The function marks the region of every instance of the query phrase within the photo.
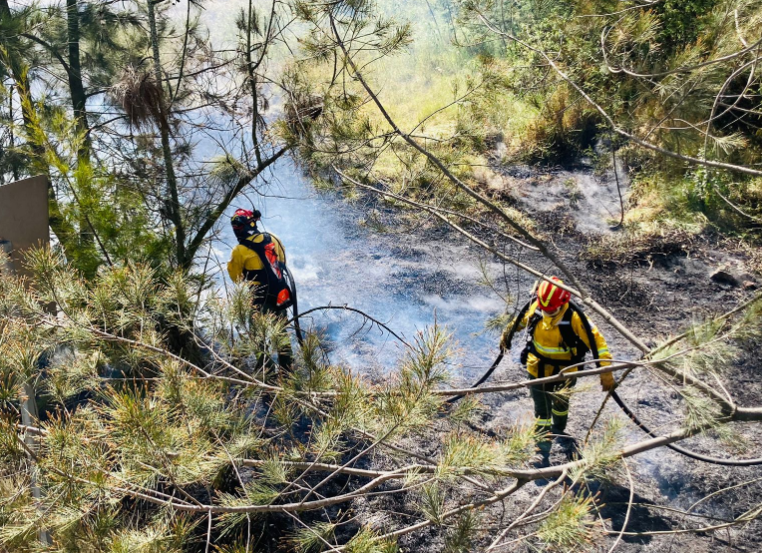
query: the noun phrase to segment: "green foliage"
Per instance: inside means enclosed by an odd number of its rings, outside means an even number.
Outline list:
[[[535,438],[530,426],[511,429],[504,439],[493,440],[464,428],[452,429],[461,419],[442,420],[442,399],[432,392],[447,382],[445,368],[449,355],[448,335],[437,325],[418,334],[412,349],[386,381],[377,384],[324,362],[316,335],[307,336],[292,377],[276,373],[267,359],[268,344],[284,333],[283,322],[250,310],[247,315],[213,295],[204,303],[193,297],[185,277],[163,280],[149,266],[136,264],[101,269],[93,280],[78,278],[59,254],[42,250],[33,252],[28,263],[37,273],[38,289],[32,297],[10,277],[0,279],[2,350],[0,365],[6,380],[5,405],[17,410],[21,384],[27,377],[38,378],[42,370],[38,361],[44,351],[50,359],[43,390],[54,405],[35,440],[37,482],[46,489],[43,516],[31,500],[29,475],[30,463],[13,424],[0,423],[0,451],[4,468],[0,473],[1,515],[6,520],[0,536],[6,546],[26,548],[35,540],[38,528],[45,527],[57,543],[100,543],[103,550],[175,551],[187,546],[208,525],[207,509],[221,509],[213,515],[213,530],[221,548],[233,547],[252,524],[267,528],[269,517],[261,511],[302,501],[306,509],[322,512],[322,499],[344,494],[343,504],[366,495],[353,493],[376,476],[343,478],[341,465],[352,467],[358,461],[376,467],[375,454],[388,445],[435,431],[444,437],[436,466],[421,469],[400,458],[400,470],[385,493],[415,493],[415,511],[438,525],[449,524],[446,507],[467,474],[497,482],[531,454]],[[396,545],[371,529],[338,533],[341,517],[312,521],[309,532],[298,523],[282,536],[282,542],[304,551],[317,551],[340,538],[349,551],[395,551]],[[216,346],[202,367],[170,353],[156,322],[170,317],[182,305],[199,302],[198,315],[205,323],[203,338]],[[447,532],[448,551],[465,551],[475,536],[475,519],[465,512]],[[261,404],[259,377],[276,386],[276,398]],[[61,316],[53,319],[39,306],[55,301]],[[136,516],[126,516],[138,498],[145,503]],[[174,510],[199,503],[206,506],[182,515]],[[174,509],[165,504],[173,496]]]
[[[398,550],[396,543],[389,539],[379,539],[373,530],[364,527],[359,533],[355,535],[347,545],[346,550],[349,553],[396,553]]]
[[[504,441],[493,440],[477,435],[462,435],[455,433],[446,437],[443,445],[443,449],[437,469],[437,476],[442,479],[451,479],[457,474],[467,472],[473,474],[494,474],[506,469],[506,467],[526,460],[531,454],[534,448],[535,436],[530,427],[514,427],[509,434],[509,438]]]
[[[681,373],[701,378],[708,378],[714,382],[722,382],[721,378],[731,369],[735,367],[744,356],[749,344],[755,343],[760,337],[759,323],[760,307],[759,301],[753,301],[737,319],[713,318],[695,322],[685,330],[685,340],[657,350],[653,360],[668,364],[675,370]],[[719,405],[699,389],[691,386],[684,386],[678,390],[683,401],[684,415],[682,422],[682,427],[690,431],[711,432],[727,443],[732,444],[744,439],[737,435],[731,427],[721,422],[725,415]]]
[[[299,530],[293,534],[289,541],[295,552],[300,553],[317,553],[326,549],[326,544],[331,544],[336,527],[334,524],[320,522],[310,526]]]
[[[681,154],[751,166],[759,156],[759,112],[741,96],[755,93],[759,83],[749,69],[754,63],[744,46],[752,43],[759,23],[759,2],[703,0],[692,2],[658,2],[652,6],[623,6],[606,0],[554,3],[527,1],[523,2],[477,1],[459,2],[462,31],[475,42],[486,41],[482,58],[485,72],[495,73],[501,87],[482,89],[471,99],[471,117],[492,122],[507,147],[508,158],[555,163],[573,163],[600,139],[606,126],[598,111],[558,74],[548,70],[543,52],[555,60],[560,69],[613,119],[616,125],[661,147]],[[695,222],[697,212],[731,232],[748,228],[757,211],[757,184],[726,171],[695,169],[696,165],[686,164],[633,148],[634,167],[658,181],[653,194],[634,193],[635,209],[644,218],[653,216],[653,202],[664,205],[656,214],[661,220]],[[746,66],[734,73],[739,66],[710,62],[728,58]],[[516,108],[516,99],[533,110]],[[501,40],[496,40],[498,32],[506,33]]]
[[[671,50],[679,48],[684,44],[693,42],[703,36],[714,31],[706,16],[716,8],[721,6],[723,2],[719,0],[692,0],[686,1],[666,0],[655,6],[655,15],[660,16],[661,23],[659,33],[660,42],[667,48]]]
[[[581,463],[573,470],[571,477],[573,481],[579,481],[583,479],[592,480],[606,480],[611,478],[613,472],[620,460],[619,454],[623,424],[620,419],[614,418],[608,420],[604,428],[584,444],[580,453]]]
[[[541,525],[537,533],[538,537],[545,543],[548,551],[556,551],[560,552],[589,549],[601,533],[597,520],[592,513],[594,506],[594,500],[590,495],[583,496],[565,495],[559,504]]]
[[[419,493],[418,504],[420,509],[426,518],[434,524],[438,525],[442,524],[443,520],[442,516],[445,510],[445,500],[446,502],[445,490],[436,482],[431,482],[422,485]]]
[[[448,534],[446,538],[444,552],[447,553],[466,553],[473,550],[473,539],[479,520],[478,516],[472,512],[468,512],[458,518],[455,525]]]
[[[9,122],[9,132],[0,137],[0,180],[41,174],[50,177],[51,226],[69,260],[90,280],[100,265],[129,261],[149,262],[155,269],[168,272],[178,266],[189,272],[222,215],[249,182],[283,153],[268,134],[262,112],[268,108],[268,97],[261,88],[269,81],[268,58],[283,31],[275,31],[287,6],[264,18],[252,15],[256,21],[240,40],[240,50],[218,50],[200,24],[201,2],[191,1],[182,22],[175,26],[171,3],[126,3],[81,0],[71,3],[57,2],[23,8],[5,3],[0,32],[7,39],[0,55],[0,98],[10,102],[10,113],[0,115]],[[211,144],[208,119],[214,121],[216,131],[227,137],[209,152],[207,166],[194,154],[199,136]],[[173,75],[165,83],[147,79],[159,62],[158,74]],[[148,11],[157,16],[156,36],[151,38]],[[218,159],[226,159],[227,168],[219,168]],[[158,59],[151,62],[155,42]],[[165,140],[159,144],[154,127]],[[227,83],[212,91],[214,82]],[[142,123],[139,129],[131,125],[139,119]]]
[[[28,120],[25,130],[28,143],[42,155],[41,164],[51,168],[53,178],[60,179],[66,188],[64,195],[73,199],[60,213],[73,226],[79,226],[80,235],[89,237],[80,240],[76,245],[71,242],[64,242],[66,256],[87,276],[92,277],[100,264],[108,260],[149,262],[162,269],[167,267],[168,244],[166,238],[151,230],[151,217],[141,195],[134,188],[126,187],[108,171],[78,158],[84,139],[83,133],[65,111],[45,109],[44,101],[34,104],[28,98],[23,104]]]
[[[722,413],[718,406],[704,395],[698,390],[687,387],[681,390],[680,395],[684,401],[685,415],[683,422],[683,426],[688,430],[705,432],[710,429],[713,429],[721,435],[728,436],[729,428],[718,425],[718,421],[721,417]]]
[[[453,424],[458,425],[471,422],[484,412],[484,408],[481,403],[478,397],[474,395],[468,395],[457,402],[451,410],[449,416],[450,420]]]
[[[102,551],[181,551],[208,525],[208,510],[213,509],[213,531],[221,546],[234,548],[247,527],[270,524],[262,509],[273,510],[302,501],[306,509],[323,513],[322,500],[340,495],[342,504],[364,496],[353,491],[370,481],[362,476],[343,482],[340,466],[371,461],[374,450],[431,430],[440,414],[441,399],[432,392],[447,382],[444,368],[449,356],[448,336],[438,325],[419,333],[411,351],[385,383],[372,384],[346,370],[325,364],[316,335],[307,336],[292,377],[277,373],[268,357],[273,343],[287,339],[283,321],[266,314],[241,310],[241,300],[234,295],[228,303],[212,295],[206,303],[193,295],[186,276],[163,279],[150,266],[137,264],[101,268],[93,279],[84,280],[56,253],[40,249],[31,253],[28,263],[39,283],[33,296],[9,276],[0,277],[0,367],[5,381],[3,404],[16,414],[24,380],[39,381],[38,393],[49,396],[51,409],[33,436],[35,460],[31,464],[14,422],[0,421],[0,515],[3,521],[0,543],[23,551],[33,545],[40,527],[47,529],[56,544],[97,543]],[[518,432],[503,444],[462,432],[446,437],[439,466],[424,472],[408,467],[392,480],[405,483],[393,493],[419,488],[419,512],[443,524],[445,497],[456,487],[463,472],[499,477],[506,468],[504,464],[527,448],[532,439]],[[216,344],[200,366],[170,352],[159,322],[170,319],[193,329],[187,314],[205,321],[204,335],[194,335],[197,340]],[[309,533],[298,524],[281,539],[302,551],[320,551],[327,541],[335,542],[340,517],[311,523]],[[396,545],[374,530],[366,529],[341,537],[348,551],[396,551]],[[464,547],[472,530],[465,516],[452,538],[452,547]],[[31,500],[31,470],[46,492],[39,503]],[[264,380],[274,387],[276,397],[262,404],[260,391]],[[61,316],[53,318],[41,306],[54,302]],[[50,364],[43,369],[40,361],[44,354]],[[199,306],[187,312],[186,303]]]

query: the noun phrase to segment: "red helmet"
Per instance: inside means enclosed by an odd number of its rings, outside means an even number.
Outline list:
[[[537,297],[539,309],[546,312],[551,312],[555,311],[570,301],[571,295],[569,292],[558,287],[555,283],[564,284],[561,280],[554,276],[547,280],[541,282],[537,290]]]
[[[249,224],[255,217],[253,211],[244,209],[237,209],[231,219],[231,224],[234,228],[237,227],[243,227]]]
[[[252,228],[254,227],[261,216],[261,213],[257,210],[252,211],[244,209],[237,209],[231,219],[231,224],[236,235],[240,237],[240,235],[245,237]]]

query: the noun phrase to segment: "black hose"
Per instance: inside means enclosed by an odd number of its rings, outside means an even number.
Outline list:
[[[696,453],[676,445],[667,443],[667,447],[685,456],[702,462],[726,466],[749,466],[762,465],[762,458],[742,460],[732,459],[723,459],[711,457]],[[653,432],[636,416],[615,391],[610,391],[611,396],[627,416],[643,431],[650,436],[655,438],[660,437]]]
[[[732,459],[728,460],[710,457],[694,452],[673,444],[667,444],[668,448],[692,459],[707,463],[728,466],[747,466],[762,465],[762,458],[743,460],[736,460]],[[610,393],[612,397],[626,415],[643,431],[650,436],[655,438],[660,437],[644,425],[633,412],[624,402],[613,389]],[[578,306],[573,306],[580,312],[581,320],[586,331],[594,359],[599,359],[597,346],[592,331],[590,322]],[[596,365],[600,366],[599,361]]]
[[[687,457],[706,463],[727,466],[753,466],[762,465],[762,458],[741,460],[737,459],[723,459],[711,457],[694,452],[673,444],[666,444],[668,448]],[[653,432],[640,420],[615,391],[610,391],[611,396],[624,413],[645,433],[654,438],[658,438],[660,436]],[[504,357],[504,353],[502,350],[491,366],[478,381],[471,386],[472,389],[476,389],[488,379],[493,373]],[[453,403],[468,395],[464,393],[447,399],[447,403]],[[576,442],[579,440],[571,436],[564,436]]]
[[[510,350],[510,343],[518,329],[519,324],[520,324],[530,307],[532,302],[528,301],[522,308],[514,319],[509,335],[507,350]],[[477,388],[487,380],[494,372],[504,357],[505,351],[501,345],[501,350],[498,356],[490,367],[480,379],[471,386],[471,390]],[[460,394],[462,395],[455,396],[447,400],[447,403],[453,403],[463,398],[467,394]]]
[[[729,460],[711,457],[694,452],[673,444],[666,444],[669,449],[695,460],[707,463],[726,466],[751,466],[762,465],[762,458],[742,460],[730,459]],[[284,266],[284,271],[290,283],[293,296],[292,306],[294,327],[299,344],[303,345],[303,337],[299,323],[298,300],[296,284],[290,272]],[[623,401],[616,391],[611,390],[610,395],[622,410],[640,429],[653,438],[660,437],[646,426]],[[504,358],[505,351],[501,350],[494,362],[478,381],[470,387],[475,390],[492,375]],[[461,394],[450,398],[446,402],[451,404],[463,398],[466,394]],[[515,333],[517,324],[514,324],[511,334]],[[566,436],[576,442],[576,437]]]
[[[493,373],[499,365],[504,357],[505,352],[502,349],[498,356],[490,367],[480,379],[475,383],[471,387],[471,389],[476,389],[488,379]],[[466,394],[465,393],[449,398],[446,403],[453,403],[463,398]]]

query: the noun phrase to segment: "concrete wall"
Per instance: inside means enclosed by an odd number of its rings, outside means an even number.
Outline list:
[[[14,249],[13,256],[14,267],[18,274],[27,275],[22,266],[21,261],[24,251],[32,246],[45,245],[49,244],[48,182],[46,177],[39,176],[0,186],[0,238],[11,241]]]

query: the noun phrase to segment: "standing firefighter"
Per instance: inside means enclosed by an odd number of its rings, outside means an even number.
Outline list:
[[[523,308],[517,318],[508,325],[503,333],[500,346],[503,351],[510,350],[513,335],[526,327],[526,345],[521,354],[521,361],[525,365],[531,379],[555,376],[569,366],[582,362],[589,350],[599,359],[610,360],[611,356],[604,338],[579,307],[570,301],[572,294],[556,285],[563,284],[556,276],[547,281],[542,281],[537,288],[536,297]],[[568,420],[570,388],[574,386],[576,378],[561,382],[532,385],[530,389],[534,405],[536,430],[538,437],[539,466],[548,466],[553,436],[559,436],[570,445],[568,436],[564,431]],[[600,374],[602,388],[604,392],[612,391],[616,383],[611,373]],[[601,361],[600,366],[610,366],[610,361]],[[576,367],[563,372],[577,372]]]
[[[262,215],[258,210],[251,210],[238,209],[231,219],[232,228],[239,243],[232,251],[231,259],[228,263],[228,273],[234,282],[247,282],[252,289],[252,302],[265,313],[272,313],[282,319],[287,319],[287,310],[293,303],[293,293],[287,279],[286,256],[282,243],[275,235],[260,231],[256,226]],[[278,363],[281,369],[290,371],[292,363],[292,353],[290,341],[279,348]]]

